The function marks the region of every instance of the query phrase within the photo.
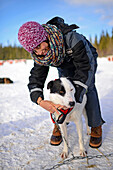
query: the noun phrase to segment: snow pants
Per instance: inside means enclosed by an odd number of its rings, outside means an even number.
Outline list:
[[[88,120],[88,126],[93,127],[97,127],[103,124],[104,123],[106,122],[102,119],[100,105],[98,95],[97,90],[95,86],[95,73],[93,77],[93,78],[88,88],[87,97],[86,109]],[[95,72],[96,74],[97,66],[97,62],[94,63],[96,63],[95,66]]]
[[[92,83],[93,84],[89,86],[87,94],[86,93],[87,97],[86,110],[88,118],[88,125],[91,127],[97,127],[103,124],[104,123],[106,122],[102,119],[101,114],[100,106],[97,92],[95,85]]]

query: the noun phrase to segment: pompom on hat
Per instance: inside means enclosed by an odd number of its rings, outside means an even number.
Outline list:
[[[31,53],[32,53],[34,48],[36,47],[41,43],[46,40],[47,40],[47,33],[43,27],[43,26],[36,22],[32,21],[28,22],[27,22],[22,25],[19,30],[18,35],[18,39],[20,43],[26,51],[30,52]]]

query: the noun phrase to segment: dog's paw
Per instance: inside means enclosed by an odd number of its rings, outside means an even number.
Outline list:
[[[83,150],[80,150],[80,156],[85,157],[87,156],[87,151]]]
[[[66,152],[62,152],[61,154],[61,158],[64,159],[66,159],[68,157],[68,153]]]

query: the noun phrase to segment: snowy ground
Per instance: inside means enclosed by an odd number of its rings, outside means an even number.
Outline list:
[[[53,127],[50,117],[49,113],[35,104],[31,102],[28,91],[27,86],[30,69],[32,68],[33,64],[33,60],[28,60],[26,64],[24,62],[20,63],[10,64],[6,63],[2,66],[0,66],[0,77],[8,77],[14,81],[14,84],[0,84],[0,170],[33,170],[50,169],[55,165],[61,162],[60,154],[63,147],[63,143],[59,146],[55,147],[50,145],[49,143]],[[103,117],[106,122],[103,126],[103,143],[99,150],[93,149],[88,146],[89,137],[86,134],[85,122],[84,125],[84,134],[85,146],[88,151],[88,155],[93,156],[104,154],[102,158],[95,158],[87,160],[86,158],[82,160],[74,160],[69,163],[55,168],[58,169],[68,170],[75,169],[81,170],[88,169],[101,169],[103,170],[108,169],[113,170],[113,156],[105,157],[104,155],[112,153],[113,155],[113,62],[109,62],[106,58],[99,59],[98,60],[98,68],[96,76],[96,83],[99,95],[102,113]],[[79,156],[79,151],[78,138],[75,126],[72,122],[68,126],[69,145],[75,156]],[[47,78],[46,85],[49,80],[57,78],[57,73],[56,69],[52,68]],[[48,92],[45,84],[45,98],[48,99]],[[68,159],[72,157],[70,152]]]

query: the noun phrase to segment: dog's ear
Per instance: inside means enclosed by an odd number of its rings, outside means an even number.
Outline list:
[[[47,85],[47,89],[51,89],[53,85],[53,81],[50,81]]]
[[[73,85],[75,88],[75,85],[72,78],[68,77],[67,78]]]

